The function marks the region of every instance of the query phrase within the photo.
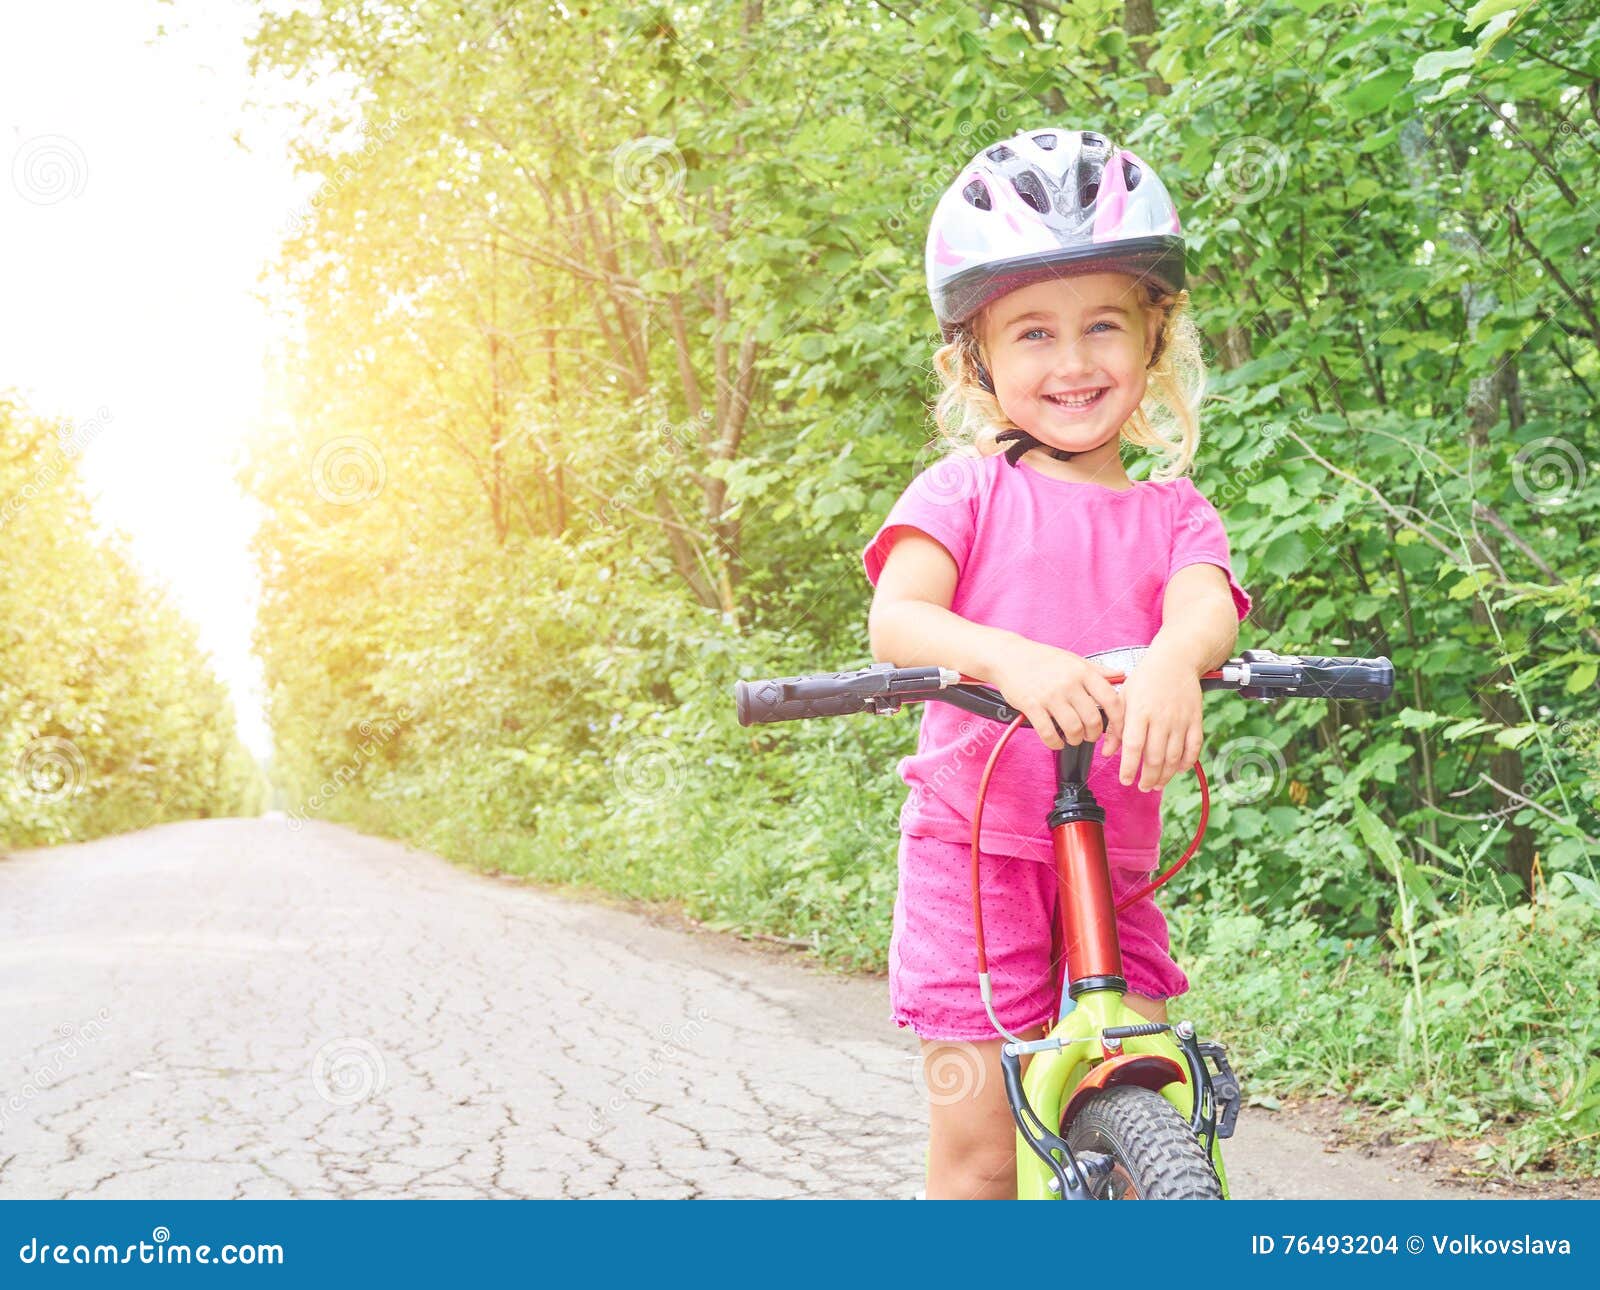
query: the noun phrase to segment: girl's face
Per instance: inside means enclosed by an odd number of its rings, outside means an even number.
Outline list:
[[[1146,390],[1147,365],[1164,320],[1160,310],[1146,306],[1137,279],[1122,273],[1096,273],[1051,280],[1016,290],[989,304],[980,320],[978,334],[1000,407],[1015,424],[1046,444],[1068,451],[1088,451],[1114,438],[1141,402]]]

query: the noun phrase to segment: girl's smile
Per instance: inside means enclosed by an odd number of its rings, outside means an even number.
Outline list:
[[[1107,387],[1100,387],[1090,392],[1067,394],[1063,393],[1047,394],[1042,397],[1054,408],[1064,416],[1073,417],[1080,416],[1099,405]]]

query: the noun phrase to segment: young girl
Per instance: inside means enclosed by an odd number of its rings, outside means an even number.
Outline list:
[[[987,951],[997,1017],[1013,1033],[1034,1039],[1058,1005],[1049,955],[1056,885],[1047,816],[1055,789],[1054,750],[1106,733],[1087,785],[1107,812],[1106,849],[1117,899],[1157,867],[1162,787],[1196,761],[1202,742],[1200,676],[1229,657],[1252,600],[1231,574],[1229,544],[1217,513],[1184,475],[1198,444],[1198,408],[1204,380],[1197,330],[1189,317],[1180,222],[1167,191],[1149,166],[1097,133],[1041,128],[982,150],[938,202],[926,246],[927,285],[946,341],[933,360],[944,387],[934,413],[950,453],[913,480],[862,554],[875,594],[868,623],[874,658],[901,666],[941,665],[990,682],[1032,723],[1003,752],[986,795],[980,842]],[[978,779],[1001,727],[933,702],[924,707],[917,750],[897,768],[911,789],[900,815],[899,883],[889,960],[892,1019],[920,1036],[930,1107],[927,1197],[1015,1196],[1014,1130],[1001,1079],[1000,1043],[979,996],[970,889],[971,820]],[[1148,897],[1117,916],[1130,1007],[1157,1021],[1190,983],[1172,958],[1164,916]],[[1138,644],[1150,647],[1119,690],[1085,654]],[[1158,454],[1150,481],[1134,483],[1122,467],[1122,440]]]

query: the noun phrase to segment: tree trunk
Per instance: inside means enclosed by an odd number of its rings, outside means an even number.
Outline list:
[[[498,244],[497,239],[491,246],[490,314],[487,338],[490,373],[489,447],[489,491],[492,517],[497,543],[503,546],[509,533],[504,493],[505,488],[504,435],[504,392],[501,373],[500,356],[502,339],[498,324]]]
[[[1497,423],[1502,402],[1519,414],[1515,356],[1508,356],[1493,374],[1472,380],[1468,403],[1469,431],[1476,455],[1486,455],[1490,430]],[[1485,682],[1478,699],[1482,718],[1506,725],[1520,724],[1523,716],[1515,696],[1497,688],[1509,678],[1509,670],[1498,666]],[[1534,848],[1531,828],[1508,821],[1503,867],[1521,880],[1525,894],[1531,899]],[[1489,775],[1499,783],[1520,791],[1524,781],[1523,761],[1519,750],[1499,748],[1492,754]],[[1498,564],[1498,544],[1491,529],[1477,529],[1468,540],[1474,563]],[[1494,635],[1489,613],[1481,596],[1474,596],[1471,605],[1472,621],[1487,636]],[[1476,327],[1475,312],[1485,308],[1470,283],[1462,288],[1468,307],[1469,327]]]
[[[1468,397],[1468,432],[1475,457],[1486,455],[1490,432],[1498,420],[1502,402],[1507,405],[1513,426],[1521,425],[1523,415],[1514,356],[1506,359],[1491,373],[1471,380]],[[1509,725],[1518,724],[1522,718],[1515,696],[1497,689],[1509,676],[1508,669],[1497,665],[1478,691],[1481,718]],[[1532,895],[1533,837],[1528,826],[1508,823],[1502,867],[1519,878],[1527,895]],[[1439,140],[1447,155],[1442,160],[1430,150],[1424,121],[1415,115],[1401,132],[1401,150],[1412,164],[1460,169],[1449,153],[1448,135]],[[1480,321],[1496,307],[1493,291],[1468,280],[1461,289],[1468,338],[1475,337]],[[1521,754],[1513,749],[1498,749],[1492,753],[1490,774],[1503,785],[1520,790],[1524,780]],[[1492,529],[1474,525],[1468,549],[1473,563],[1500,569],[1498,542]],[[1442,235],[1460,249],[1481,254],[1481,245],[1472,232],[1441,224]],[[1493,637],[1493,624],[1481,596],[1474,596],[1470,610],[1473,622],[1486,637]]]
[[[560,397],[556,348],[557,330],[552,326],[545,330],[548,364],[549,409],[552,414],[545,452],[550,465],[546,475],[547,518],[553,516],[554,535],[559,537],[565,534],[568,523],[567,503],[560,426]],[[546,307],[548,317],[555,318],[555,294],[553,289],[547,293]]]
[[[1155,43],[1153,38],[1157,30],[1157,24],[1153,0],[1128,0],[1124,7],[1124,32],[1129,38],[1131,48],[1140,67],[1147,70],[1145,85],[1150,95],[1159,97],[1169,95],[1170,88],[1159,74],[1148,70],[1149,58]]]

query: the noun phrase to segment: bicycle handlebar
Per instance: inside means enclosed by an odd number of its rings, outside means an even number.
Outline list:
[[[872,711],[881,714],[897,711],[905,702],[939,700],[1005,723],[1019,715],[993,686],[962,679],[958,672],[940,667],[895,668],[891,663],[877,663],[859,670],[736,682],[737,714],[741,726]],[[1367,700],[1389,699],[1394,689],[1394,668],[1388,657],[1286,656],[1265,650],[1247,650],[1199,680],[1202,690],[1235,689],[1244,697],[1271,700],[1286,697]]]
[[[1239,692],[1247,697],[1272,698],[1282,695],[1301,697],[1365,700],[1382,700],[1391,697],[1394,685],[1394,668],[1388,657],[1364,658],[1337,656],[1278,656],[1270,651],[1248,650],[1242,652],[1240,663],[1247,670]]]
[[[949,669],[929,667],[899,669],[885,662],[854,671],[816,674],[766,680],[736,682],[737,715],[741,725],[851,714],[867,710],[896,711],[906,697],[922,698],[925,692],[958,683],[959,674]],[[880,706],[886,699],[894,703],[889,709]]]

